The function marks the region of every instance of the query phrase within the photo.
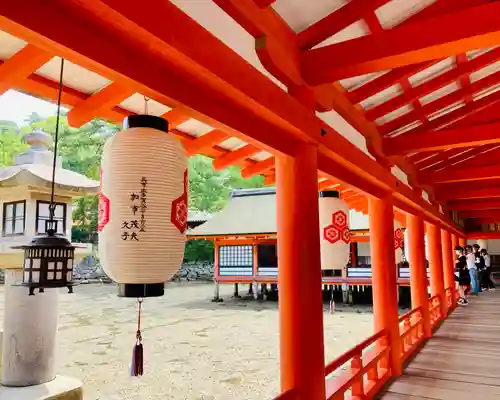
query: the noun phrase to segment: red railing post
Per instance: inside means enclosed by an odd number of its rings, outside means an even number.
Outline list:
[[[351,388],[352,396],[353,399],[360,399],[360,400],[364,398],[364,392],[363,375],[360,373],[363,367],[362,362],[361,355],[359,354],[354,356],[352,360],[350,365],[352,376],[354,376],[353,381]]]

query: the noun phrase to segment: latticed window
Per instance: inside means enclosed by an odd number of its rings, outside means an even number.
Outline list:
[[[26,205],[25,201],[16,202],[4,203],[3,212],[3,236],[19,235],[23,235],[25,228],[25,211]]]

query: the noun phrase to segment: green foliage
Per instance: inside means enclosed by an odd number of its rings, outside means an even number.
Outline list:
[[[14,160],[14,156],[22,152],[26,149],[26,145],[22,141],[22,137],[19,131],[18,127],[14,122],[8,121],[0,121],[0,167],[11,166]]]
[[[186,243],[184,258],[184,262],[205,261],[210,262],[214,262],[214,245],[212,241],[202,240],[191,240]]]
[[[221,210],[228,200],[230,191],[234,189],[262,187],[264,183],[263,177],[256,177],[247,180],[242,178],[238,168],[231,167],[219,172],[213,171],[212,162],[209,158],[199,155],[189,158],[189,206],[191,210],[206,212],[215,212]],[[99,180],[100,161],[104,144],[107,138],[119,129],[118,126],[99,120],[95,120],[78,129],[70,128],[64,115],[60,120],[58,153],[62,159],[63,167],[77,172],[95,180]],[[26,119],[27,125],[20,128],[14,123],[10,121],[0,121],[0,149],[1,153],[0,166],[7,166],[12,164],[14,155],[18,154],[25,150],[26,146],[22,141],[22,135],[34,129],[41,129],[54,136],[56,125],[56,117],[42,118],[37,113],[31,113]],[[97,229],[97,213],[98,201],[96,196],[75,199],[73,206],[73,218],[74,224],[72,232],[74,242],[95,242]],[[185,261],[213,261],[213,243],[209,241],[189,241],[186,246]]]
[[[208,158],[201,155],[190,157],[189,164],[189,208],[195,210],[209,212],[219,211],[224,207],[228,200],[230,191],[234,189],[251,188],[255,188],[264,186],[264,178],[259,176],[247,180],[241,177],[239,169],[234,167],[230,167],[222,171],[213,171],[212,166],[212,161]]]

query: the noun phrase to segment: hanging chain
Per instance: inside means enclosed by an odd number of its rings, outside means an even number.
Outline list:
[[[61,108],[61,102],[63,87],[63,82],[64,62],[65,62],[64,58],[61,58],[60,74],[59,81],[59,87],[57,104],[56,125],[54,143],[54,149],[52,171],[51,194],[49,209],[49,221],[52,222],[54,221],[55,213],[55,208],[56,206],[54,201],[55,189],[55,178],[57,162],[57,158],[59,135],[59,131]]]

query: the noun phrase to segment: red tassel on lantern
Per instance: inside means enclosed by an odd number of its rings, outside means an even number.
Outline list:
[[[131,366],[131,376],[143,376],[143,353],[142,336],[140,328],[141,309],[142,301],[138,299],[139,308],[138,317],[138,329],[136,333],[136,343],[134,347],[133,352]]]

